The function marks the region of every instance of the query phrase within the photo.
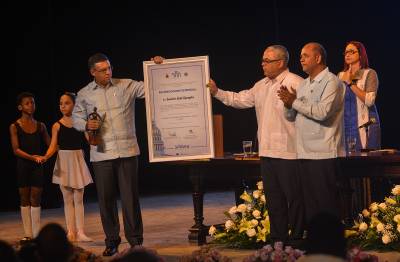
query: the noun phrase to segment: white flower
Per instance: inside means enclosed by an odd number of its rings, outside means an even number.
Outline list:
[[[253,196],[256,200],[257,199],[260,197],[261,193],[262,192],[258,190],[254,190],[256,191],[253,191]]]
[[[384,244],[388,244],[389,243],[392,241],[389,235],[385,234],[382,236],[382,241]]]
[[[264,194],[260,196],[262,197],[260,198],[261,202],[266,203],[266,199]]]
[[[385,201],[388,205],[396,205],[397,202],[392,198],[386,198]]]
[[[212,225],[209,229],[209,235],[211,235],[211,236],[215,234],[216,232],[216,228],[213,226]]]
[[[252,209],[253,208],[251,204],[247,204],[247,211],[249,211],[249,213]]]
[[[366,209],[365,208],[362,212],[362,215],[365,217],[369,217],[370,216],[370,212]]]
[[[400,224],[400,214],[398,214],[394,216],[393,220],[398,224]]]
[[[385,203],[381,203],[377,206],[379,206],[379,208],[383,209],[384,211],[387,207]]]
[[[261,218],[261,212],[258,210],[254,210],[252,213],[252,214],[256,219]]]
[[[377,231],[378,232],[382,232],[384,229],[384,224],[380,223],[379,224],[378,223],[376,227]]]
[[[258,225],[258,220],[254,219],[252,219],[251,222],[252,226],[254,226],[254,227]]]
[[[392,190],[393,191],[391,191],[393,195],[397,196],[400,195],[400,185],[396,185]]]
[[[244,204],[240,204],[237,208],[237,211],[242,213],[246,212],[247,208],[248,207]]]
[[[377,211],[378,208],[378,204],[375,202],[373,202],[370,206],[370,210],[373,212]]]
[[[234,227],[234,222],[231,220],[227,220],[225,223],[225,228],[228,230]]]
[[[256,235],[256,230],[253,228],[246,230],[246,234],[250,237],[252,237]]]
[[[263,190],[263,183],[264,182],[260,181],[258,183],[257,181],[257,186],[258,190]]]
[[[232,215],[236,213],[237,212],[238,212],[237,208],[238,207],[235,206],[231,207],[229,211],[227,212]]]
[[[400,224],[398,224],[397,226],[397,230],[400,234]]]
[[[359,230],[362,231],[363,231],[367,230],[368,226],[365,222],[362,222],[359,226]]]

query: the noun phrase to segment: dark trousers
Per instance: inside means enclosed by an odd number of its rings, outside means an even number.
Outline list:
[[[121,158],[97,162],[92,162],[93,166],[97,191],[102,224],[104,232],[106,236],[105,242],[107,247],[120,245],[121,239],[119,235],[120,228],[117,203],[117,195],[119,187],[121,202],[125,236],[131,246],[142,244],[143,240],[143,226],[139,201],[138,184],[138,176],[137,172],[138,166],[138,161],[137,157],[130,157],[128,158]]]
[[[301,239],[303,236],[304,218],[304,210],[300,178],[297,169],[298,165],[296,160],[290,160],[273,158],[261,157],[261,171],[263,179],[264,189],[267,202],[267,206],[270,218],[271,234],[272,241],[284,241],[282,242]],[[291,230],[291,234],[289,236],[289,229]]]
[[[339,217],[339,204],[337,180],[340,174],[339,160],[335,158],[331,159],[313,160],[305,160],[303,159],[299,160],[299,169],[305,206],[306,222],[308,223],[315,214],[322,212],[326,212]]]

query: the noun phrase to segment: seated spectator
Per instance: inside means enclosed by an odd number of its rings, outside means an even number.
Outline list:
[[[71,257],[73,252],[73,248],[71,244],[68,240],[65,231],[61,225],[54,223],[49,223],[43,227],[40,231],[38,235],[33,241],[22,246],[19,252],[19,256],[21,260],[25,262],[32,261],[51,262],[56,261],[60,262],[69,261],[70,257]]]
[[[152,250],[147,249],[141,246],[134,246],[136,247],[129,248],[119,253],[113,257],[110,261],[115,262],[128,262],[132,261],[149,262],[163,262],[165,261],[162,257],[158,256],[157,252]]]
[[[17,262],[17,256],[15,251],[12,246],[8,243],[2,240],[0,240],[0,261],[6,261],[13,262]]]
[[[68,240],[64,229],[61,225],[54,223],[50,223],[43,227],[40,231],[38,235],[35,240],[37,247],[38,253],[42,261],[67,261],[72,254],[72,245]]]

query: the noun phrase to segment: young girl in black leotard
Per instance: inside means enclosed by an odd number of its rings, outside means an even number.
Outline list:
[[[10,134],[13,151],[17,158],[17,181],[19,190],[21,210],[21,214],[25,235],[21,242],[27,241],[37,236],[40,228],[40,210],[41,196],[43,184],[43,168],[42,164],[46,160],[42,156],[44,147],[43,143],[50,144],[50,138],[47,132],[45,124],[35,120],[33,116],[35,111],[35,102],[34,95],[27,92],[23,92],[17,96],[17,107],[22,116],[10,125]]]
[[[53,125],[51,142],[50,146],[45,155],[46,160],[54,154],[58,148],[58,153],[53,174],[53,183],[59,184],[61,190],[63,195],[65,216],[67,228],[67,236],[70,241],[78,241],[85,242],[92,240],[84,234],[84,210],[83,201],[84,187],[90,183],[92,183],[92,179],[84,158],[83,149],[84,143],[87,143],[83,132],[78,131],[72,127],[72,120],[71,116],[75,101],[75,95],[67,92],[60,99],[60,110],[63,115],[63,117]]]

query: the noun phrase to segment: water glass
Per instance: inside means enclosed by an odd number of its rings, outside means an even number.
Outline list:
[[[243,146],[243,149],[244,157],[249,157],[251,155],[252,149],[252,141],[244,141],[242,142]]]
[[[347,140],[347,148],[348,152],[347,150],[348,155],[351,155],[355,153],[356,151],[356,138],[352,137],[348,137]]]

